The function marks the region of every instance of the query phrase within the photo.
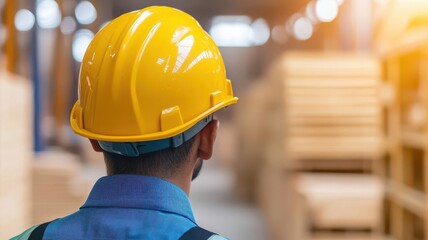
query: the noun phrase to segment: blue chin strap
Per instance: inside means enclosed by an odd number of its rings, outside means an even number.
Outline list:
[[[170,138],[150,141],[136,142],[111,142],[98,140],[100,147],[105,151],[129,157],[136,157],[140,155],[158,151],[170,148],[174,148],[178,147],[193,137],[203,129],[207,125],[213,120],[213,115],[209,115],[184,132]]]

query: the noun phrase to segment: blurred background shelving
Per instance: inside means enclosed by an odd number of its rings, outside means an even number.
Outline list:
[[[387,157],[382,163],[382,177],[386,187],[386,210],[390,212],[390,219],[386,221],[388,231],[398,239],[424,239],[428,238],[427,223],[426,187],[427,183],[426,169],[427,163],[427,127],[426,123],[427,101],[424,91],[428,88],[427,69],[427,35],[414,30],[410,29],[392,44],[383,50],[381,57],[384,65],[385,82],[392,87],[395,98],[386,107],[385,111],[387,126],[387,134],[389,142]]]

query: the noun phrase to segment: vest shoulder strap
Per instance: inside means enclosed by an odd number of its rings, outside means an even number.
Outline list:
[[[182,235],[179,240],[223,240],[227,240],[227,239],[221,236],[202,228],[197,226],[198,227],[194,227],[189,230]]]
[[[28,239],[29,240],[42,240],[43,238],[44,233],[47,227],[52,221],[51,221],[49,222],[48,222],[41,224],[34,229],[31,233],[31,234]]]
[[[46,227],[47,229],[48,224],[52,222],[52,221],[33,226],[22,233],[10,239],[11,240],[42,240]]]
[[[20,234],[16,236],[9,239],[10,240],[28,240],[30,235],[31,235],[32,231],[40,225],[35,225],[31,227]]]

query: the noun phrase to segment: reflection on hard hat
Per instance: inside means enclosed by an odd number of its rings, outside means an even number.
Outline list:
[[[178,54],[176,62],[174,67],[173,70],[174,73],[178,72],[185,61],[186,61],[189,54],[192,49],[194,42],[194,36],[192,35],[190,35],[186,37],[177,44],[178,48]]]

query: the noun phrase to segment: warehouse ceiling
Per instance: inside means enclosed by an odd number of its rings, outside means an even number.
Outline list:
[[[269,21],[272,24],[277,24],[284,21],[292,14],[302,9],[305,5],[307,1],[289,0],[225,0],[206,1],[202,0],[183,0],[179,1],[165,0],[131,0],[129,1],[112,1],[114,11],[114,15],[118,15],[122,13],[152,5],[167,5],[175,7],[185,11],[191,14],[205,25],[214,15],[248,15],[254,18],[262,17]]]

